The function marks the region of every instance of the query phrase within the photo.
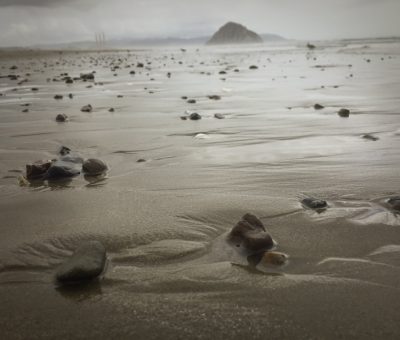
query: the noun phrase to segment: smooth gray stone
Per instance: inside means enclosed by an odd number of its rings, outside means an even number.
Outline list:
[[[87,175],[93,176],[100,175],[106,172],[108,169],[107,165],[102,161],[98,159],[88,159],[83,162],[82,168],[83,172]]]
[[[106,262],[106,250],[102,243],[98,241],[89,241],[76,249],[70,258],[63,263],[58,269],[55,276],[57,281],[64,284],[73,283],[77,283],[94,279],[98,277],[103,272]]]

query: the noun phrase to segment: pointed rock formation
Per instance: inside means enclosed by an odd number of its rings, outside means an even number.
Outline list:
[[[256,33],[247,29],[246,27],[240,24],[232,22],[228,22],[217,31],[211,38],[207,43],[208,45],[227,44],[232,44],[255,43],[262,43],[263,39]]]

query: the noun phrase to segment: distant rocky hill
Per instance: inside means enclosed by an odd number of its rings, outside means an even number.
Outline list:
[[[263,39],[256,33],[248,29],[244,26],[240,24],[232,22],[228,22],[217,31],[211,38],[207,43],[208,45],[227,44],[257,43],[262,43]]]

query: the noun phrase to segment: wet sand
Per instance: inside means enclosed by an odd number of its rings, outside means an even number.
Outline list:
[[[386,204],[388,198],[399,193],[400,101],[400,43],[395,41],[343,42],[332,42],[311,52],[303,44],[189,49],[184,53],[180,48],[90,52],[0,52],[0,76],[19,74],[18,80],[0,77],[0,207],[1,221],[0,254],[0,328],[3,339],[83,338],[216,339],[288,339],[398,339],[400,332],[400,216]],[[90,183],[81,175],[69,181],[20,186],[18,178],[25,173],[25,163],[54,158],[62,145],[85,157],[103,159],[110,168],[106,178]],[[247,211],[259,216],[278,245],[276,249],[291,256],[286,266],[251,266],[244,255],[225,240],[232,227]],[[54,271],[79,245],[88,240],[100,240],[107,249],[108,265],[99,283],[63,289],[54,284]],[[302,208],[301,198],[312,196],[326,200],[329,208],[320,213]],[[95,81],[65,83],[60,73],[75,77],[95,70]],[[185,113],[198,112],[202,117],[201,121],[181,120]],[[341,108],[351,109],[349,118],[340,118],[336,112]],[[63,112],[70,120],[59,124],[54,117]],[[94,106],[90,114],[79,110],[86,104]],[[375,142],[361,137],[366,133],[378,138]],[[209,94],[222,96],[220,100],[208,99]],[[324,106],[322,110],[312,108],[316,102]],[[223,114],[225,119],[214,119],[215,113]],[[197,100],[191,105],[182,96]],[[54,100],[56,94],[64,95],[62,100]]]

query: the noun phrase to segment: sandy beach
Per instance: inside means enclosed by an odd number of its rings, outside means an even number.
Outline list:
[[[238,46],[152,48],[116,51],[0,51],[0,329],[2,339],[362,339],[398,339],[400,332],[400,214],[387,203],[389,198],[400,194],[400,44],[399,40],[322,41],[313,51],[300,42]],[[227,242],[227,234],[246,212],[259,217],[276,243],[276,250],[290,256],[285,266],[252,265],[244,254]],[[83,158],[99,158],[109,166],[108,175],[94,182],[81,174],[67,181],[23,182],[26,164],[55,158],[63,145]],[[84,286],[58,287],[53,280],[56,269],[83,241],[100,240],[107,250],[107,267],[100,280]],[[306,208],[299,202],[308,196],[327,200],[328,208],[320,213]],[[65,76],[75,77],[95,71],[94,80],[65,83]],[[337,115],[341,107],[351,110],[348,119]],[[68,121],[61,123],[54,121],[58,114],[68,115]],[[200,121],[187,119],[192,112],[202,115]],[[93,112],[81,112],[82,106],[90,104]],[[315,103],[325,108],[315,110]]]

